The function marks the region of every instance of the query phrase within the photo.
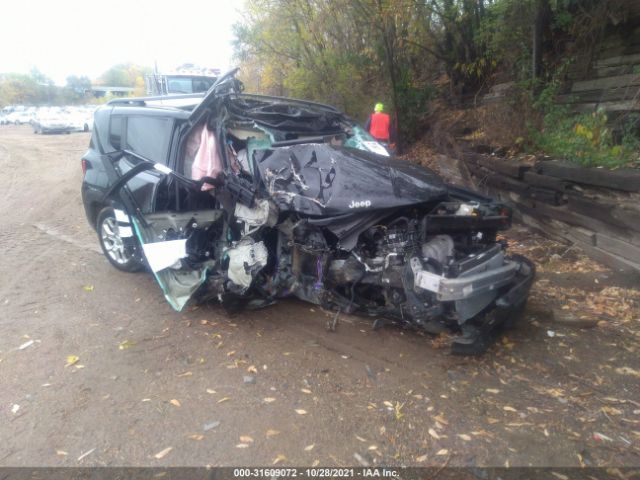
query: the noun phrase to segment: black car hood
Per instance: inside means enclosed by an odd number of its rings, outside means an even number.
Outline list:
[[[253,160],[256,168],[256,173],[281,211],[295,211],[309,215],[332,216],[370,212],[383,209],[387,210],[434,201],[447,196],[447,188],[441,179],[432,171],[420,166],[352,148],[337,147],[326,144],[304,144],[287,147],[255,151]]]

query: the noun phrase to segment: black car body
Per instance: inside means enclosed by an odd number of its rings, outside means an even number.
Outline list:
[[[243,94],[232,72],[221,77],[205,95],[116,100],[96,111],[90,148],[82,159],[84,174],[82,193],[88,220],[96,229],[105,255],[115,267],[132,272],[145,264],[154,274],[169,303],[178,311],[190,302],[217,300],[230,309],[263,307],[282,297],[294,296],[337,312],[358,313],[433,332],[449,329],[459,333],[452,344],[456,353],[480,353],[500,326],[510,322],[524,306],[535,273],[532,264],[523,257],[507,257],[505,244],[496,241],[496,232],[509,228],[512,214],[506,206],[470,191],[447,185],[432,171],[391,157],[360,127],[333,107],[305,101]]]

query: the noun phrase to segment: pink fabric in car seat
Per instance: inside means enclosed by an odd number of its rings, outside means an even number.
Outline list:
[[[195,180],[199,180],[203,177],[208,177],[217,178],[222,171],[222,162],[217,148],[217,144],[214,132],[205,127],[202,131],[200,141],[200,145],[196,154],[192,167],[191,178]],[[202,191],[207,191],[213,189],[213,185],[205,183],[202,187]]]

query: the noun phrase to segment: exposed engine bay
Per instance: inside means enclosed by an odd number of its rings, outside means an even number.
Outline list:
[[[484,351],[498,328],[512,321],[525,304],[534,274],[533,265],[523,257],[508,257],[505,244],[496,240],[497,232],[511,226],[511,210],[494,200],[445,184],[433,171],[393,158],[363,130],[339,112],[312,105],[270,101],[240,94],[232,87],[208,94],[183,138],[178,169],[165,169],[166,177],[158,187],[154,212],[145,215],[129,203],[117,213],[120,228],[132,228],[131,248],[137,249],[156,277],[169,303],[178,311],[190,302],[220,301],[229,310],[264,307],[282,298],[296,297],[336,312],[372,316],[378,325],[387,321],[437,334],[446,329],[459,333],[453,343],[454,353],[472,354]],[[215,148],[204,165],[197,152],[205,145]]]

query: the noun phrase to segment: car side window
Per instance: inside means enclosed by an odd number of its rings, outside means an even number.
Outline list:
[[[154,162],[167,164],[168,150],[173,122],[172,119],[153,116],[131,116],[127,119],[125,142],[125,148],[145,158]]]
[[[122,126],[124,119],[122,115],[114,115],[110,117],[109,136],[109,142],[115,150],[120,150],[121,146]]]

